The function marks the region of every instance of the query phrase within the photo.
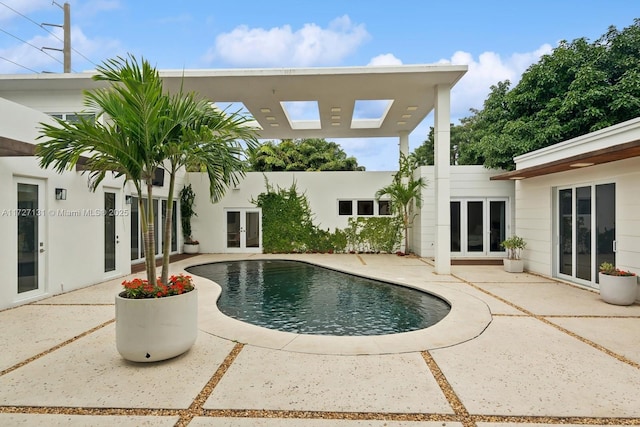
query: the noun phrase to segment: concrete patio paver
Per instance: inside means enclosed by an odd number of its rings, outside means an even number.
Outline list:
[[[567,417],[640,417],[640,370],[619,361],[600,351],[533,318],[495,318],[483,335],[472,341],[451,348],[435,350],[431,353],[469,413],[491,415],[546,416]]]
[[[188,408],[235,344],[206,334],[200,334],[195,345],[188,353],[170,360],[153,364],[138,364],[124,361],[115,348],[115,325],[111,324],[16,370],[0,377],[0,405],[23,406],[82,407],[101,408]]]
[[[204,409],[261,409],[299,411],[319,411],[417,413],[454,413],[420,355],[415,353],[377,356],[336,356],[293,353],[247,346],[245,347],[204,405]]]

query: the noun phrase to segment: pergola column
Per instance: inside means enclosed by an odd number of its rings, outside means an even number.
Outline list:
[[[450,232],[450,89],[449,85],[437,85],[434,90],[435,103],[434,114],[434,152],[435,174],[435,194],[436,198],[435,215],[435,273],[440,274],[450,274],[451,253]]]
[[[409,156],[409,133],[407,132],[401,132],[399,135],[399,148],[400,158],[405,157]]]

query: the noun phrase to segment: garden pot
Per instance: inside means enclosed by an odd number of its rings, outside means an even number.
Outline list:
[[[199,244],[189,244],[185,243],[183,246],[183,253],[188,254],[195,254],[199,252]]]
[[[506,258],[504,259],[503,260],[504,270],[511,273],[522,273],[523,271],[524,263],[523,265],[523,260],[518,259],[518,260]]]
[[[608,303],[618,305],[630,305],[634,303],[638,296],[637,276],[616,276],[599,273],[599,281],[600,295],[603,300]]]
[[[134,299],[124,298],[117,294],[115,302],[116,314],[116,343],[118,352],[127,360],[137,362],[153,362],[168,359],[179,355],[189,350],[195,342],[198,332],[197,319],[197,288],[184,294],[158,298]]]

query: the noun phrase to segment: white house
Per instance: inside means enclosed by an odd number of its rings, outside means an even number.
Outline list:
[[[599,264],[609,262],[622,269],[640,274],[640,117],[514,158],[517,170],[493,176],[493,180],[515,180],[515,204],[516,232],[526,240],[528,245],[524,255],[526,270],[566,280],[597,289]]]
[[[570,193],[584,209],[584,186],[600,198],[615,184],[615,232],[607,226],[604,239],[613,236],[617,246],[616,263],[639,271],[638,197],[624,197],[620,194],[634,194],[633,179],[638,180],[638,137],[601,131],[584,154],[573,153],[572,142],[518,158],[518,171],[506,173],[477,166],[449,166],[449,91],[466,71],[466,67],[443,65],[417,65],[413,66],[251,70],[204,70],[160,71],[168,90],[175,90],[182,84],[217,103],[240,102],[255,119],[263,139],[300,138],[397,137],[400,153],[408,152],[408,136],[431,111],[435,111],[436,165],[419,169],[418,173],[428,181],[412,232],[412,247],[419,256],[434,258],[437,273],[448,274],[452,259],[493,259],[505,256],[498,243],[516,231],[530,243],[525,254],[528,270],[593,286],[595,282],[582,278],[582,257],[572,261],[571,274],[567,274],[566,257],[561,259],[554,236],[560,233],[554,214],[562,204],[555,200]],[[50,121],[53,114],[71,121],[78,113],[95,114],[84,110],[82,91],[105,84],[91,80],[91,74],[0,75],[0,229],[6,241],[0,248],[0,268],[8,279],[0,289],[0,309],[13,306],[131,273],[131,265],[143,261],[137,204],[132,186],[110,176],[92,193],[81,171],[58,172],[41,169],[33,154],[40,122]],[[197,195],[193,234],[201,242],[201,252],[261,252],[261,213],[250,201],[265,190],[265,177],[273,185],[288,188],[293,182],[307,196],[316,223],[324,229],[345,228],[349,217],[385,214],[374,198],[375,191],[390,183],[394,171],[382,172],[250,173],[217,204],[209,203],[206,178],[196,173],[179,175],[174,198],[185,183],[191,183]],[[594,164],[607,147],[625,148],[609,163],[559,173],[555,164],[585,156]],[[317,106],[318,119],[296,120],[289,111],[292,103],[303,101]],[[159,175],[151,203],[160,221],[166,207],[168,191]],[[385,104],[381,117],[353,118],[357,103],[371,101]],[[182,252],[182,237],[176,217],[171,247],[173,253]],[[585,248],[581,233],[574,232],[572,243],[576,254]],[[584,221],[584,213],[572,221],[573,230]],[[591,280],[597,260],[592,255]],[[600,206],[592,196],[592,212]],[[161,248],[160,227],[156,227]],[[526,177],[516,182],[509,178]]]

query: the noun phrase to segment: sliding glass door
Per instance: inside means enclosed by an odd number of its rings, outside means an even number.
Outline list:
[[[556,222],[557,238],[556,251],[557,275],[594,287],[598,279],[597,271],[599,264],[606,261],[615,264],[615,215],[615,183],[594,185],[586,185],[557,189],[557,211]]]

